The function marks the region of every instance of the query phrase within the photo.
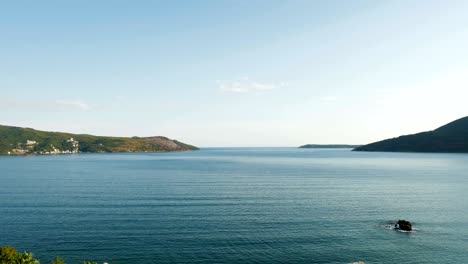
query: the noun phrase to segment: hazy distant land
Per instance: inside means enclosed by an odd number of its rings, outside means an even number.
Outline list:
[[[164,137],[159,136],[151,137],[110,137],[81,134],[76,134],[57,132],[49,132],[36,130],[29,128],[24,128],[8,126],[0,126],[0,154],[22,155],[29,154],[69,154],[82,152],[93,153],[116,152],[161,152],[198,150],[198,148],[181,142]]]
[[[355,145],[337,144],[328,144],[330,145],[324,144],[307,144],[299,147],[300,148],[315,148],[319,149],[324,148],[354,148],[352,149],[362,146],[360,145]]]

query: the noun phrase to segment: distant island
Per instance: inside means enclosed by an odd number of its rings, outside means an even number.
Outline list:
[[[352,149],[362,146],[360,145],[355,145],[337,144],[331,144],[327,145],[319,144],[309,144],[301,146],[298,148],[354,148]]]
[[[33,154],[41,155],[54,154],[70,154],[83,152],[92,153],[119,152],[157,152],[186,151],[197,150],[198,148],[181,142],[164,137],[159,136],[151,137],[113,137],[97,136],[82,134],[76,134],[57,132],[49,132],[36,130],[29,128],[24,128],[0,125],[0,154],[20,155]]]
[[[381,141],[355,148],[354,151],[371,151],[394,152],[432,152],[455,153],[468,153],[468,116],[457,120],[431,131],[411,135],[407,135]]]

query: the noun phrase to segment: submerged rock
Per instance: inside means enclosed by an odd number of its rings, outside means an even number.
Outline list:
[[[413,230],[412,225],[409,221],[403,220],[398,220],[398,221],[394,226],[395,229],[400,230],[407,231],[411,231]]]

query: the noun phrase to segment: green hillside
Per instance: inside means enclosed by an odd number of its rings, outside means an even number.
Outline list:
[[[130,138],[124,137],[108,137],[57,132],[49,132],[36,130],[29,128],[25,128],[6,126],[0,126],[0,154],[47,154],[70,153],[87,152],[91,153],[102,152],[159,152],[196,150],[196,147],[163,137],[134,137]]]
[[[353,149],[356,151],[377,151],[400,152],[441,152],[468,153],[468,116],[452,122],[435,130],[411,135],[406,135],[373,143]]]

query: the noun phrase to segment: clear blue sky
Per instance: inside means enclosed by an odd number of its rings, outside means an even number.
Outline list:
[[[217,1],[18,1],[0,2],[0,124],[32,127],[38,129],[103,135],[140,136],[163,135],[200,146],[293,146],[309,143],[365,143],[399,135],[428,130],[468,114],[468,1],[310,1]]]

